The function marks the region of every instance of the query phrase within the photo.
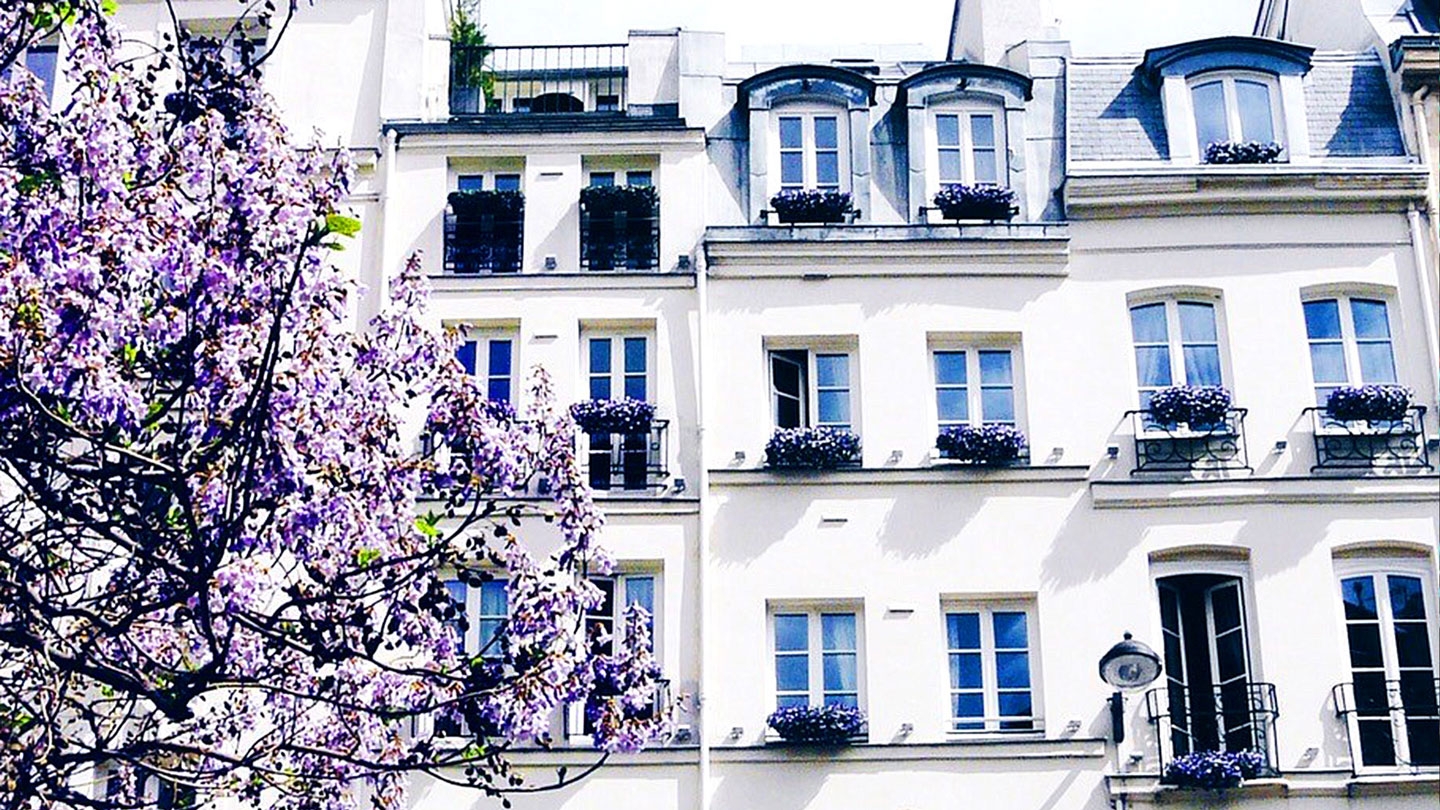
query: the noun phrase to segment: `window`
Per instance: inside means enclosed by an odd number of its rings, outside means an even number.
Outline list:
[[[1213,386],[1223,385],[1221,360],[1215,304],[1206,302],[1181,300],[1168,300],[1134,306],[1130,310],[1141,409],[1147,409],[1153,391],[1174,385]]]
[[[1003,184],[997,144],[1001,142],[998,127],[999,118],[994,111],[939,113],[934,116],[938,159],[938,177],[940,185],[953,184]]]
[[[457,189],[461,191],[479,191],[488,189],[498,191],[519,191],[521,187],[521,179],[519,173],[493,173],[489,174],[466,174],[458,176]]]
[[[195,61],[215,60],[229,70],[234,71],[249,67],[265,54],[266,33],[263,27],[255,24],[253,20],[213,19],[209,20],[188,20],[183,23],[184,48]]]
[[[861,651],[857,613],[853,611],[820,609],[778,611],[772,615],[773,643],[777,708],[829,705],[860,707],[859,663]]]
[[[1387,306],[1383,300],[1355,297],[1339,297],[1306,301],[1303,305],[1317,403],[1323,405],[1335,388],[1349,384],[1394,383],[1397,378]]]
[[[1015,424],[1014,358],[1011,349],[937,349],[932,353],[935,379],[938,422],[941,428],[971,424]]]
[[[1037,726],[1031,656],[1033,645],[1033,612],[1026,604],[1001,604],[953,607],[946,611],[946,643],[949,667],[951,728],[956,731],[1035,730]]]
[[[782,190],[810,188],[825,190],[843,190],[849,182],[842,182],[841,168],[845,151],[841,134],[841,116],[835,112],[819,113],[783,114],[778,117],[778,133],[780,172],[780,186]]]
[[[804,349],[771,350],[769,355],[773,411],[776,426],[781,428],[820,427],[849,431],[853,429],[851,353],[838,351],[815,351]]]
[[[591,652],[598,655],[612,655],[617,641],[626,641],[626,614],[633,605],[640,605],[650,616],[648,627],[654,652],[659,658],[658,623],[658,587],[660,578],[657,573],[641,572],[596,578],[590,580],[603,594],[602,602],[586,615],[586,632]],[[593,735],[594,727],[584,711],[584,704],[576,703],[569,706],[566,718],[567,734],[572,737]]]
[[[445,586],[457,608],[457,618],[446,623],[461,643],[461,647],[467,655],[477,655],[483,658],[495,660],[503,658],[504,650],[501,641],[505,623],[508,619],[508,601],[506,581],[491,579],[476,585],[470,585],[459,580],[446,581]]]
[[[1437,708],[1436,640],[1433,633],[1435,612],[1433,584],[1425,570],[1428,559],[1414,566],[1414,571],[1361,569],[1341,579],[1340,584],[1352,681],[1344,698],[1352,751],[1357,768],[1440,767],[1440,712]]]
[[[649,399],[648,369],[650,365],[649,352],[649,339],[645,336],[606,336],[588,338],[588,390],[590,399],[609,399],[630,398],[644,401]]]
[[[1257,76],[1207,76],[1191,84],[1191,96],[1197,135],[1197,143],[1201,156],[1208,144],[1229,141],[1257,141],[1263,143],[1279,141],[1277,124],[1279,120],[1278,93],[1272,80]]]
[[[487,399],[513,403],[514,379],[514,356],[516,340],[513,335],[493,336],[480,334],[466,337],[457,348],[457,358],[468,373],[484,380]]]
[[[25,54],[25,67],[43,83],[45,96],[53,99],[58,59],[58,45],[52,44],[41,44],[29,48]]]

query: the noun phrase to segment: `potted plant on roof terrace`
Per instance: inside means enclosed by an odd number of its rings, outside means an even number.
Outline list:
[[[850,193],[836,190],[796,189],[786,189],[773,196],[769,204],[782,224],[828,224],[844,222],[847,216],[854,210]]]

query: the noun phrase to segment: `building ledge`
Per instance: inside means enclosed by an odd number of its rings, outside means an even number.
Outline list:
[[[1274,503],[1314,504],[1394,502],[1435,502],[1440,491],[1440,474],[1345,477],[1333,476],[1298,476],[1212,480],[1178,480],[1173,478],[1151,481],[1124,480],[1091,482],[1089,487],[1094,508],[1139,508]]]
[[[432,291],[439,296],[455,293],[466,294],[477,292],[517,291],[575,290],[692,289],[696,284],[695,274],[688,272],[642,272],[596,271],[573,273],[543,271],[494,274],[460,275],[450,274],[432,274],[428,278]]]
[[[1062,465],[1002,467],[991,468],[956,464],[938,464],[930,467],[910,468],[891,467],[871,468],[851,468],[825,471],[781,470],[774,471],[762,468],[710,470],[711,485],[715,487],[736,486],[767,486],[784,485],[807,486],[925,484],[955,485],[1050,482],[1080,482],[1088,479],[1089,467],[1077,465]]]
[[[959,225],[897,225],[716,226],[705,229],[705,245],[709,274],[718,278],[797,277],[815,281],[833,277],[880,276],[1064,276],[1068,273],[1069,229],[1063,222]],[[823,272],[816,273],[817,263],[823,263]]]
[[[1220,791],[1185,789],[1159,784],[1159,774],[1110,774],[1105,777],[1110,797],[1124,797],[1130,802],[1144,804],[1209,805],[1214,802],[1222,801],[1228,804],[1240,801],[1313,797],[1350,798],[1381,796],[1401,796],[1434,795],[1440,784],[1440,776],[1435,772],[1408,774],[1355,776],[1347,770],[1287,771],[1276,778],[1249,780],[1237,788]]]
[[[1102,767],[1106,753],[1106,741],[1102,738],[1075,737],[1058,739],[1003,739],[973,740],[937,743],[861,743],[832,748],[800,745],[717,745],[711,748],[712,760],[718,763],[780,762],[909,762],[1023,760],[1094,760],[1096,768]]]
[[[691,495],[622,495],[610,496],[597,493],[595,499],[596,507],[607,516],[695,515],[699,513],[699,498]],[[498,509],[504,510],[512,506],[519,506],[523,512],[522,517],[536,517],[556,507],[553,499],[545,496],[519,496],[494,499]],[[442,504],[438,501],[422,499],[418,503],[419,510],[436,509]]]
[[[1309,165],[1272,164],[1247,166],[1180,166],[1072,169],[1065,182],[1064,196],[1067,215],[1074,219],[1101,219],[1132,216],[1160,216],[1213,214],[1380,212],[1404,211],[1412,202],[1423,202],[1428,177],[1422,166],[1326,168]]]

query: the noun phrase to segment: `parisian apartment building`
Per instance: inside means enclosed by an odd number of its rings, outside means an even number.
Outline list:
[[[328,0],[301,8],[263,77],[293,129],[352,152],[360,173],[351,202],[364,224],[357,247],[335,257],[363,286],[356,322],[372,316],[411,254],[422,255],[434,319],[461,332],[460,362],[524,414],[531,367],[546,368],[564,405],[594,401],[578,442],[585,473],[608,518],[603,540],[618,562],[592,623],[619,633],[627,605],[647,607],[676,716],[673,734],[640,753],[619,755],[575,786],[511,799],[520,810],[951,810],[1104,810],[1157,805],[1312,810],[1434,808],[1440,795],[1437,538],[1440,526],[1437,217],[1440,57],[1436,0],[1256,0],[1255,19],[1230,36],[1151,43],[1143,52],[1080,56],[1046,18],[1042,0],[957,0],[947,49],[883,45],[755,49],[733,62],[722,31],[632,30],[623,41],[536,45],[461,36],[445,0]],[[597,759],[581,710],[555,716],[550,747],[519,745],[513,759],[537,783]],[[769,720],[777,710],[827,706],[859,721],[839,739],[796,744]],[[504,581],[452,588],[470,618],[466,642],[477,649],[506,619]],[[1184,788],[1165,776],[1204,751],[1235,755],[1245,780],[1222,793]],[[265,40],[264,28],[234,28],[233,1],[174,2],[188,31]],[[409,799],[417,810],[490,808],[497,800],[422,776]],[[125,0],[118,18],[141,40],[172,25],[161,2]],[[537,523],[524,536],[541,551],[554,539]]]

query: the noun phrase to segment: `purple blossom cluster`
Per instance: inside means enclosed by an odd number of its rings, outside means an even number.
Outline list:
[[[1227,165],[1244,164],[1268,164],[1278,162],[1284,148],[1275,142],[1240,141],[1224,141],[1207,144],[1202,161],[1207,164]]]
[[[570,408],[571,417],[580,430],[589,434],[634,434],[649,433],[655,414],[655,407],[653,403],[626,397],[618,400],[606,399],[592,399],[573,404]]]
[[[1232,398],[1229,390],[1221,386],[1174,386],[1155,391],[1151,396],[1148,415],[1157,423],[1168,426],[1184,423],[1194,427],[1222,424],[1232,404]]]
[[[1346,386],[1335,389],[1328,397],[1325,408],[1327,417],[1339,421],[1367,420],[1372,421],[1390,421],[1404,419],[1413,402],[1413,394],[1408,387],[1392,384],[1372,384],[1360,386]]]
[[[860,460],[861,444],[859,436],[849,431],[820,427],[816,428],[781,428],[776,430],[766,445],[766,463],[768,467],[782,469],[800,469],[819,470],[832,469]]]
[[[968,425],[945,427],[936,439],[936,447],[945,458],[990,465],[1006,464],[1019,458],[1028,446],[1025,434],[1016,427],[1010,425],[989,424],[976,427]]]
[[[797,706],[778,709],[767,717],[767,723],[785,741],[832,745],[843,745],[862,734],[866,723],[865,713],[859,708],[830,704],[819,706]]]
[[[1217,790],[1237,787],[1245,780],[1258,778],[1269,770],[1268,761],[1263,753],[1252,749],[1238,752],[1218,751],[1200,751],[1180,756],[1167,763],[1161,778],[1162,783],[1183,788]]]
[[[943,218],[955,220],[964,219],[1008,220],[1015,215],[1015,194],[1012,189],[992,184],[981,184],[973,185],[957,183],[944,185],[933,199],[933,204],[941,211]]]
[[[847,192],[832,190],[800,189],[786,189],[770,198],[770,205],[781,223],[841,223],[853,209],[851,195]]]

